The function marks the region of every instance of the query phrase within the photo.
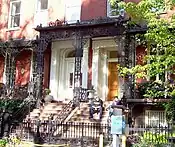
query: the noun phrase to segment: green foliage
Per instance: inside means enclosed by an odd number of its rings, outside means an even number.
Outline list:
[[[51,90],[47,88],[45,90],[45,95],[49,95],[51,92]]]
[[[141,96],[143,96],[143,98],[164,98],[165,92],[164,93],[165,88],[164,85],[161,85],[163,84],[155,81],[151,82],[153,81],[151,81],[147,82],[138,84],[138,90]]]
[[[7,143],[8,143],[6,139],[0,139],[0,147],[6,147]]]
[[[127,16],[131,18],[128,23],[128,27],[139,26],[141,27],[147,25],[147,30],[145,34],[139,34],[135,37],[139,44],[146,46],[147,50],[147,56],[145,56],[145,64],[141,65],[137,65],[131,68],[119,67],[119,69],[121,76],[134,75],[137,79],[137,77],[141,78],[142,77],[146,79],[147,81],[152,80],[153,85],[146,85],[148,86],[145,90],[144,97],[161,97],[164,95],[168,95],[172,96],[175,92],[171,93],[175,88],[175,87],[170,85],[165,79],[165,73],[171,74],[175,74],[174,70],[175,64],[175,24],[175,16],[173,15],[168,19],[162,16],[162,12],[165,12],[173,7],[175,3],[175,0],[141,0],[138,4],[130,2],[127,3],[123,2],[119,2],[115,0],[111,0],[111,4],[117,4],[124,8],[127,14]],[[169,103],[165,104],[166,111],[168,120],[175,120],[175,102],[174,97]],[[163,86],[164,92],[161,89],[161,91],[154,87],[154,84],[158,81],[155,77],[159,74],[161,86]]]
[[[3,109],[8,111],[13,112],[17,110],[22,107],[23,100],[20,100],[16,99],[18,100],[14,99],[1,99],[0,102],[0,109]]]
[[[168,140],[166,138],[165,134],[161,133],[157,133],[147,132],[145,133],[144,133],[143,137],[141,139],[148,143],[155,142],[153,143],[160,144],[164,144],[168,142]]]
[[[120,71],[122,76],[129,74],[133,74],[137,76],[138,77],[144,77],[148,78],[154,77],[158,74],[164,74],[166,70],[167,71],[175,72],[171,69],[175,64],[175,41],[174,43],[175,37],[174,32],[175,25],[175,21],[174,17],[171,18],[171,22],[166,19],[165,19],[160,16],[160,12],[164,12],[166,9],[165,1],[159,0],[143,0],[137,4],[131,2],[127,3],[121,2],[127,13],[131,18],[131,20],[128,24],[132,23],[133,24],[137,24],[141,26],[144,24],[146,24],[148,28],[147,32],[144,34],[138,34],[137,36],[137,40],[141,44],[143,44],[147,46],[147,52],[149,53],[145,58],[145,65],[137,65],[131,69],[123,68]],[[115,0],[112,0],[111,4],[114,4],[114,1],[119,2]]]
[[[167,121],[171,122],[175,121],[175,97],[173,97],[170,102],[169,102],[164,105],[165,107],[166,117]]]
[[[167,136],[163,133],[158,133],[146,132],[143,134],[144,135],[140,137],[140,139],[139,143],[136,143],[132,146],[135,147],[163,147],[168,143]],[[169,134],[168,138],[169,137],[174,137],[175,135],[175,134]]]

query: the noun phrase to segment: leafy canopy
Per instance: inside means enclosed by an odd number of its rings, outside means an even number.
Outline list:
[[[121,75],[133,74],[137,77],[145,77],[146,79],[150,79],[155,77],[157,75],[164,75],[166,70],[166,72],[174,73],[173,67],[175,63],[175,29],[175,17],[172,15],[168,20],[165,16],[164,18],[162,13],[164,12],[174,4],[173,0],[166,1],[160,0],[143,0],[137,4],[136,3],[128,2],[129,3],[122,2],[118,3],[118,8],[124,8],[126,12],[126,13],[131,19],[132,20],[128,22],[128,25],[140,25],[140,28],[141,27],[146,24],[148,29],[146,33],[142,35],[143,34],[138,34],[137,33],[136,38],[139,44],[144,45],[146,46],[146,50],[148,54],[144,57],[145,64],[141,65],[137,65],[132,68],[129,69],[125,67],[121,68]],[[111,4],[112,4],[116,3],[116,0],[111,0]]]
[[[145,25],[147,26],[147,30],[145,34],[137,34],[136,37],[138,44],[145,46],[147,54],[144,58],[144,64],[135,66],[131,68],[120,67],[120,72],[123,77],[129,74],[133,74],[137,77],[143,77],[149,81],[151,80],[152,83],[156,82],[163,85],[163,96],[168,95],[172,97],[172,101],[166,106],[167,115],[169,120],[175,119],[175,116],[172,115],[175,113],[175,84],[170,83],[170,79],[166,80],[164,79],[169,78],[168,74],[169,75],[175,74],[175,18],[173,14],[169,15],[172,10],[175,3],[175,0],[141,0],[138,4],[130,2],[127,3],[123,2],[119,2],[119,0],[110,0],[112,6],[119,10],[124,9],[127,17],[129,17],[131,21],[128,21],[128,26],[132,26],[136,25],[142,27]],[[148,93],[146,95],[150,98],[155,96],[162,96],[162,92],[160,95],[160,91],[151,88],[148,90],[144,90]]]

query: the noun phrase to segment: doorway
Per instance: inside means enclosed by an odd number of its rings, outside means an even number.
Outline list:
[[[116,62],[108,62],[108,93],[107,97],[108,101],[112,101],[116,95],[117,97],[118,95],[119,82],[118,75],[118,69],[117,67],[118,63]]]
[[[74,83],[74,72],[75,68],[74,70],[75,64],[75,50],[68,50],[66,55],[65,56],[65,65],[64,70],[65,68],[64,73],[64,84],[65,98],[70,99],[72,99],[73,95]]]

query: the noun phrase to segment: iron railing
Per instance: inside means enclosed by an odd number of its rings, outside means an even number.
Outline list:
[[[163,126],[151,127],[142,126],[138,127],[130,127],[129,130],[129,134],[127,138],[129,144],[134,144],[142,140],[143,141],[149,143],[160,144],[165,146],[168,145],[171,147],[172,147],[171,144],[172,146],[175,142],[175,130],[174,125],[172,122],[171,124],[167,124],[167,126]]]
[[[100,134],[103,134],[104,138],[104,145],[108,145],[112,143],[112,136],[110,133],[110,125],[106,124],[97,123],[67,122],[63,123],[56,121],[43,121],[43,122],[34,120],[36,121],[26,121],[21,124],[21,126],[13,127],[12,131],[11,132],[19,135],[23,140],[32,141],[34,140],[35,143],[68,143],[74,146],[89,146],[87,145],[94,146],[94,147],[98,145],[99,139]],[[134,143],[138,143],[141,138],[148,142],[160,144],[170,145],[174,144],[175,138],[175,130],[173,124],[168,124],[168,126],[164,127],[159,127],[159,126],[155,128],[145,127],[130,127],[129,130],[129,134],[127,138],[127,142],[128,146],[129,147]]]
[[[13,133],[17,134],[22,140],[33,141],[33,139],[35,143],[46,143],[46,142],[51,144],[54,143],[66,143],[64,142],[71,144],[78,145],[82,146],[83,145],[89,144],[95,147],[96,146],[98,145],[99,138],[100,134],[104,134],[105,142],[107,143],[110,141],[109,128],[107,124],[93,123],[89,123],[69,122],[64,123],[53,121],[43,121],[43,122],[34,120],[36,121],[27,121],[23,122],[21,126],[13,127],[13,128],[10,133]],[[55,130],[54,132],[52,131]]]
[[[65,104],[62,109],[58,114],[55,120],[55,121],[62,122],[69,116],[74,107],[74,105],[73,107],[74,101],[72,100],[70,101],[68,102],[70,103]]]

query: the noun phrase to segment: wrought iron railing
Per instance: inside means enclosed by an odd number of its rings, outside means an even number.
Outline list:
[[[170,145],[172,147],[174,146],[172,146],[175,142],[175,128],[173,127],[174,125],[175,124],[171,123],[166,126],[149,127],[144,126],[136,127],[130,127],[129,130],[128,141],[130,144],[134,144],[138,142],[141,138],[139,137],[142,137],[143,140],[148,143],[150,142],[156,144],[160,144],[165,145],[163,146]]]
[[[74,99],[77,100],[79,101],[77,102],[88,102],[88,96],[87,98],[88,93],[88,89],[80,87],[75,87],[74,90]]]
[[[72,101],[68,101],[70,102],[64,105],[66,106],[63,106],[62,110],[60,111],[55,120],[55,121],[62,122],[68,117],[73,109],[77,106],[78,106],[80,105],[76,103],[76,105],[74,100],[70,100]],[[78,103],[81,102],[86,102],[88,101],[87,94],[87,89],[83,88],[80,88],[78,92],[79,92],[78,97],[79,95]]]
[[[73,104],[74,106],[74,101],[72,100],[68,102],[68,103],[64,105],[61,111],[60,111],[55,119],[55,121],[62,122],[69,116],[71,112],[74,108]]]
[[[55,121],[38,121],[34,120],[36,121],[27,121],[23,122],[19,128],[11,131],[16,134],[20,134],[21,139],[26,140],[32,140],[32,141],[39,138],[38,143],[56,143],[54,142],[61,143],[70,142],[68,143],[74,146],[77,146],[77,144],[86,146],[90,145],[88,143],[92,143],[91,146],[95,147],[98,143],[100,134],[103,134],[104,138],[104,145],[110,144],[111,142],[111,138],[110,127],[108,124],[96,123],[90,123],[82,122],[84,123],[74,122],[65,122],[63,123]],[[144,138],[144,139],[153,143],[157,143],[169,145],[173,145],[175,140],[175,131],[173,127],[173,124],[170,124],[166,127],[142,127],[130,127],[129,130],[129,134],[127,138],[127,142],[131,143],[130,144],[134,143],[138,143],[140,137]],[[53,135],[52,130],[56,130]]]
[[[36,140],[33,138],[40,138],[38,143],[46,143],[44,142],[51,143],[66,143],[64,142],[74,145],[72,146],[83,145],[90,145],[94,147],[98,145],[99,138],[100,134],[103,134],[105,139],[105,144],[109,143],[111,138],[110,137],[107,124],[95,123],[86,123],[70,122],[66,122],[64,123],[52,121],[51,122],[47,121],[40,122],[36,121],[25,121],[27,122],[23,122],[23,124],[17,129],[11,131],[16,134],[20,134],[21,139],[30,141],[31,140]],[[56,130],[54,134],[52,132],[53,129]]]

